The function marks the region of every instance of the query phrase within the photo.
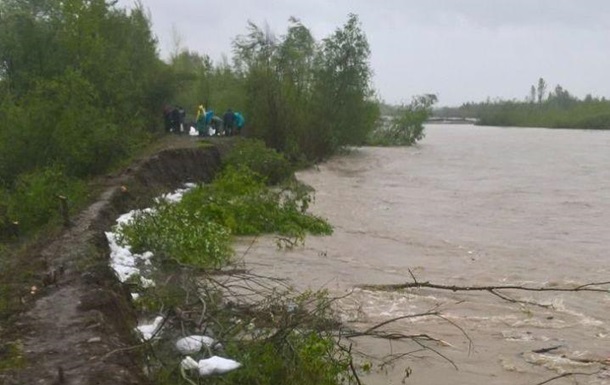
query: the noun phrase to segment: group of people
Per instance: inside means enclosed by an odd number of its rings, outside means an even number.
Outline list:
[[[164,118],[164,123],[165,131],[168,132],[181,133],[185,131],[185,127],[186,111],[180,106],[172,106],[166,105],[163,112]]]
[[[202,136],[227,136],[240,135],[241,131],[245,124],[245,120],[243,116],[240,112],[234,112],[230,107],[221,118],[214,114],[214,110],[206,110],[203,104],[200,104],[197,109],[196,118],[193,124],[195,129],[195,135]],[[175,133],[180,134],[187,132],[186,123],[186,111],[180,106],[174,106],[166,105],[163,110],[165,131],[169,133]]]
[[[245,122],[243,115],[239,112],[235,112],[230,108],[225,112],[222,118],[215,115],[213,110],[206,110],[202,103],[200,104],[197,110],[197,114],[195,126],[199,136],[227,136],[240,135]]]

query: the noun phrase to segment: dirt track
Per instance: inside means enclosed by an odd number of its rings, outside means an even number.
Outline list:
[[[122,172],[102,178],[101,186],[103,191],[98,200],[72,220],[72,226],[30,258],[42,259],[50,269],[58,272],[56,281],[40,289],[28,311],[15,323],[23,348],[26,365],[18,371],[0,376],[0,382],[7,384],[83,384],[109,385],[147,383],[142,373],[142,364],[134,349],[128,348],[140,344],[133,331],[136,324],[136,317],[131,305],[129,293],[119,283],[108,265],[108,248],[104,232],[109,230],[119,215],[132,209],[146,207],[153,197],[178,187],[187,182],[210,181],[220,166],[222,149],[227,147],[229,141],[217,141],[215,146],[201,146],[196,138],[172,137],[164,140],[154,154],[138,160]]]

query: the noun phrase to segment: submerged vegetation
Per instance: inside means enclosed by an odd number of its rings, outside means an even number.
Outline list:
[[[204,268],[219,268],[226,264],[232,255],[230,235],[256,235],[273,233],[293,238],[295,243],[303,240],[306,232],[314,234],[330,234],[333,230],[327,222],[306,212],[312,193],[295,181],[287,181],[276,188],[267,187],[265,177],[243,164],[238,167],[233,164],[234,155],[228,157],[228,162],[224,169],[211,184],[198,186],[186,194],[180,202],[171,204],[162,200],[152,210],[140,213],[130,225],[122,226],[120,230],[123,241],[132,246],[136,252],[151,251],[159,257],[169,257],[182,264],[188,264]],[[287,171],[289,164],[280,162],[276,151],[261,148],[258,142],[243,141],[237,148],[238,154],[249,153],[253,150],[258,150],[254,167],[263,167],[276,176]]]
[[[117,227],[122,241],[128,243],[135,252],[153,251],[155,265],[165,265],[163,273],[171,277],[180,276],[180,289],[151,286],[137,288],[140,298],[136,302],[146,314],[159,314],[165,308],[176,309],[165,316],[166,329],[159,340],[150,344],[152,376],[158,384],[188,383],[192,374],[178,371],[180,360],[170,342],[175,333],[170,330],[181,324],[182,334],[202,332],[223,344],[210,346],[207,352],[191,352],[197,357],[218,353],[235,360],[242,365],[240,369],[222,376],[209,378],[205,383],[240,384],[323,384],[356,383],[357,376],[349,349],[342,345],[335,336],[336,322],[330,306],[332,302],[325,292],[296,293],[279,279],[260,277],[241,270],[215,270],[231,264],[231,235],[255,235],[273,233],[302,240],[306,232],[317,234],[329,234],[333,231],[328,223],[306,212],[311,192],[285,177],[279,185],[268,186],[264,177],[243,164],[237,167],[238,155],[257,150],[257,161],[251,164],[256,168],[266,164],[272,174],[285,173],[284,165],[274,150],[260,148],[260,142],[243,140],[228,158],[224,170],[211,184],[197,187],[186,193],[179,203],[159,202],[154,208],[137,216],[129,223]]]
[[[424,123],[430,116],[432,112],[432,107],[437,101],[436,95],[431,94],[414,97],[409,105],[393,110],[393,115],[386,116],[387,121],[371,133],[368,143],[372,145],[385,146],[409,146],[414,144],[423,139],[425,135],[424,130]]]

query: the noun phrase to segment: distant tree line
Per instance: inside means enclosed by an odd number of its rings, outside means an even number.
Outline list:
[[[477,118],[480,125],[535,127],[596,129],[610,129],[610,102],[604,98],[594,97],[590,94],[581,100],[559,85],[549,92],[547,82],[541,77],[537,84],[530,87],[530,91],[524,100],[489,100],[478,103],[466,103],[456,108],[441,108],[434,110],[433,115],[437,117],[448,117]]]

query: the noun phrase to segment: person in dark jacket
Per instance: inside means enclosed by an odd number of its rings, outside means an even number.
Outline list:
[[[180,114],[178,108],[174,107],[171,112],[171,132],[177,133],[179,132],[180,124]]]
[[[163,109],[164,127],[166,132],[171,132],[172,126],[172,107],[169,105],[165,105]]]
[[[179,133],[182,134],[185,130],[185,126],[184,128],[185,123],[186,115],[185,109],[183,107],[179,106],[178,109],[179,119],[178,123],[179,127]]]
[[[226,112],[223,117],[224,129],[224,134],[227,136],[232,136],[235,120],[235,116],[231,108],[229,108]]]

